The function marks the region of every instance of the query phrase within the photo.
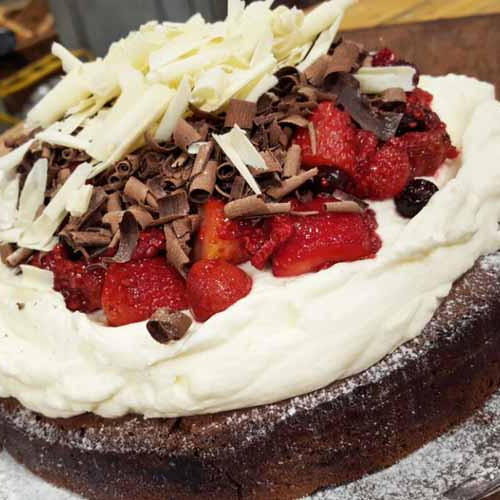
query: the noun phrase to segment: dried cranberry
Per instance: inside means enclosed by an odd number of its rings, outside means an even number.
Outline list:
[[[395,200],[398,213],[402,216],[408,218],[413,218],[427,205],[430,200],[439,190],[435,184],[425,179],[416,179],[409,183],[409,184],[405,189]]]
[[[336,189],[345,190],[351,182],[350,176],[342,170],[333,167],[329,168],[322,167],[320,170],[320,174],[316,176],[314,186],[314,191],[318,193],[327,193],[332,194]]]

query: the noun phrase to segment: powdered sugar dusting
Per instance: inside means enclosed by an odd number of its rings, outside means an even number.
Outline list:
[[[456,430],[431,443],[398,464],[384,471],[343,487],[318,493],[307,500],[406,500],[410,498],[422,500],[444,500],[443,493],[460,484],[470,477],[479,478],[487,478],[495,476],[500,468],[500,391],[490,401],[484,409]],[[79,500],[81,497],[53,487],[28,472],[4,452],[0,456],[0,500]]]

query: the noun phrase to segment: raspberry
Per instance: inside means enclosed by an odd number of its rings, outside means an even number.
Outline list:
[[[377,52],[373,58],[372,64],[376,67],[389,66],[393,65],[397,61],[396,56],[393,51],[388,48],[383,48]]]
[[[166,308],[172,311],[184,310],[188,307],[185,282],[181,275],[161,257],[136,260],[123,264],[112,264],[108,270],[102,292],[102,304],[110,326],[120,326],[142,321],[149,319],[155,311],[161,308]]]
[[[399,139],[392,139],[380,148],[370,162],[367,167],[360,166],[357,175],[357,182],[356,191],[359,196],[377,200],[391,199],[398,195],[404,190],[410,179],[411,171],[410,163],[408,155]]]
[[[331,102],[322,102],[314,112],[311,119],[315,129],[316,139],[316,153],[313,152],[309,131],[305,128],[298,129],[294,138],[294,143],[300,145],[302,149],[302,164],[307,167],[323,166],[336,167],[348,173],[352,173],[356,164],[357,131],[348,113],[340,110]]]
[[[39,254],[32,260],[32,265],[51,271],[54,275],[54,289],[62,294],[65,300],[67,308],[72,311],[79,311],[85,313],[91,313],[101,309],[101,292],[106,272],[105,268],[96,266],[96,261],[86,262],[82,260],[73,261],[69,257],[69,253],[63,245],[57,245],[52,251],[44,255]]]
[[[154,227],[141,232],[138,242],[132,257],[132,260],[137,260],[145,258],[152,258],[161,254],[165,249],[165,237],[164,233],[161,229]]]
[[[249,294],[252,287],[252,279],[241,269],[223,260],[217,259],[215,260],[203,260],[195,263],[188,274],[187,285],[187,294],[190,306],[196,320],[202,322],[206,321],[215,314],[223,311]]]

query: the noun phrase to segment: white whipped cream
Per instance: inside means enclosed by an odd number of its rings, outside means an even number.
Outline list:
[[[365,370],[402,344],[418,335],[433,315],[441,300],[448,294],[453,282],[471,267],[479,256],[500,249],[500,103],[494,101],[494,87],[468,78],[451,75],[440,78],[423,77],[421,86],[435,94],[434,107],[448,125],[453,139],[464,151],[456,179],[449,180],[457,165],[446,167],[439,178],[444,187],[411,223],[397,216],[392,201],[374,204],[384,245],[376,259],[336,265],[329,270],[292,279],[276,279],[269,273],[248,269],[255,281],[251,295],[203,324],[195,324],[183,341],[165,346],[159,345],[148,334],[143,323],[111,329],[84,315],[67,311],[61,295],[41,285],[40,289],[25,288],[2,266],[0,272],[0,397],[15,397],[25,406],[50,417],[67,417],[89,411],[110,418],[133,412],[152,417],[177,417],[261,405],[316,390],[338,380]]]

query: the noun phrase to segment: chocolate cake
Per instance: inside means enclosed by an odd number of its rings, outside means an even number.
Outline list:
[[[0,436],[4,446],[15,459],[46,480],[94,500],[171,499],[296,499],[324,487],[352,481],[394,463],[470,416],[500,387],[500,254],[483,257],[471,271],[459,280],[421,336],[405,345],[365,372],[305,396],[263,407],[199,417],[146,420],[137,415],[115,420],[103,419],[89,414],[69,419],[48,419],[25,409],[14,400],[2,400],[0,414]]]

